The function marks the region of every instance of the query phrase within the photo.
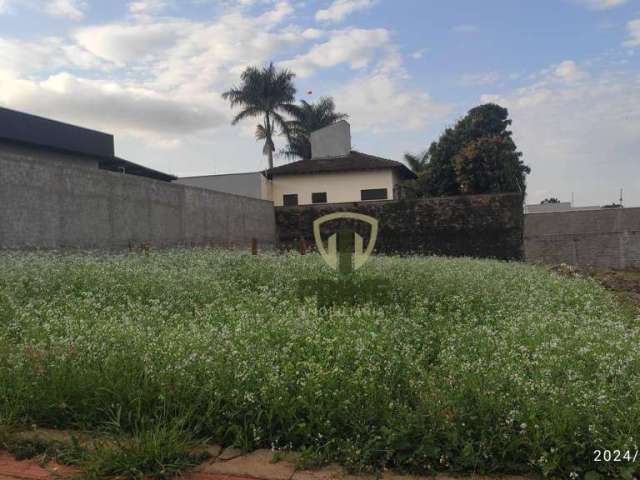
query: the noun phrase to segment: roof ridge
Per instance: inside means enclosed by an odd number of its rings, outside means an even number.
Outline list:
[[[311,159],[304,159],[275,167],[265,171],[265,175],[279,174],[283,175],[290,174],[304,174],[328,172],[368,170],[396,169],[401,171],[403,176],[415,178],[415,174],[408,169],[406,165],[401,162],[368,154],[354,150],[350,150],[349,154],[341,156],[336,156]]]

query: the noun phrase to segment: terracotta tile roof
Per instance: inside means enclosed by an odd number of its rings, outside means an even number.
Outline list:
[[[265,175],[270,179],[275,175],[307,174],[316,173],[368,170],[392,169],[396,170],[403,178],[410,179],[416,178],[416,176],[410,169],[400,162],[370,155],[355,151],[351,151],[347,156],[323,158],[297,161],[270,169],[265,171]]]

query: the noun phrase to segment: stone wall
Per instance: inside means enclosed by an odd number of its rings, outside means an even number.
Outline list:
[[[253,238],[257,239],[260,248],[274,247],[275,241],[275,220],[273,206],[271,202],[100,170],[62,161],[37,161],[27,157],[0,153],[0,248],[9,249],[37,248],[42,249],[124,249],[130,245],[148,242],[154,247],[206,245],[235,246],[248,249]]]
[[[365,214],[378,219],[380,229],[375,251],[379,253],[410,253],[509,259],[521,259],[523,255],[522,243],[523,233],[523,211],[522,196],[518,194],[480,195],[383,202],[365,202],[295,207],[276,207],[276,218],[280,249],[297,249],[303,237],[307,246],[314,247],[313,229],[312,224],[315,219],[333,212],[346,211]],[[352,223],[357,232],[368,241],[370,228],[362,223]],[[323,237],[336,232],[342,221],[332,221],[323,231]]]
[[[564,263],[581,266],[592,266],[622,269],[640,269],[640,208],[626,208],[529,214],[525,215],[525,252],[527,261],[538,263],[555,264]]]

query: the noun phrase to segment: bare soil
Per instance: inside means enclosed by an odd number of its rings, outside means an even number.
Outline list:
[[[592,278],[608,289],[615,292],[625,304],[635,309],[640,315],[640,271],[626,271],[602,268],[598,268],[576,267],[563,264],[551,267],[551,271],[570,276],[586,276]]]

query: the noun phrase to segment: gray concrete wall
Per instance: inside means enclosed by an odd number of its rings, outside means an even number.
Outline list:
[[[31,160],[47,163],[53,161],[63,161],[74,165],[98,168],[98,161],[96,158],[80,154],[66,153],[58,152],[39,147],[22,145],[0,140],[0,155],[7,156],[18,156],[25,157]]]
[[[531,262],[553,264],[566,263],[572,265],[606,267],[620,269],[640,269],[640,208],[625,208],[623,209],[609,209],[545,213],[528,213],[525,217],[524,243],[526,260]]]
[[[262,198],[261,187],[261,172],[249,172],[251,173],[229,174],[188,177],[180,178],[174,183],[227,193],[235,194],[255,198]]]
[[[311,133],[310,140],[313,159],[320,158],[347,156],[351,150],[351,142],[350,125],[344,119],[331,125],[315,131]]]
[[[275,239],[275,218],[273,206],[271,202],[94,169],[62,162],[44,162],[21,156],[0,153],[0,248],[9,249],[37,248],[46,249],[74,248],[81,249],[125,249],[130,244],[150,242],[155,248],[182,245],[215,245],[248,248],[252,238],[257,238],[260,248],[274,247]]]

